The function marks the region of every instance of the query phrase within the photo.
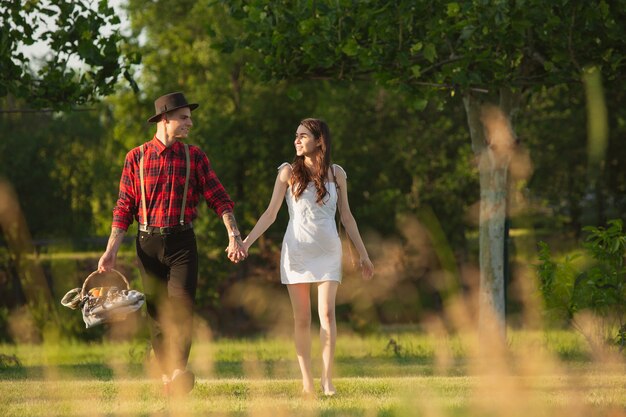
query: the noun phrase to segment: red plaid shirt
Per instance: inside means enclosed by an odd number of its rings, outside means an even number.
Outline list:
[[[186,173],[186,157],[183,143],[177,141],[168,148],[155,137],[144,145],[144,179],[148,222],[148,226],[169,227],[179,224]],[[193,221],[197,216],[197,207],[200,195],[204,197],[210,207],[220,216],[225,212],[233,210],[234,204],[212,169],[209,160],[202,150],[195,146],[189,144],[190,162],[190,176],[184,218],[185,223]],[[139,167],[141,155],[141,147],[135,147],[126,156],[120,183],[119,197],[113,212],[113,227],[127,230],[134,218],[140,223],[144,224],[142,204]]]

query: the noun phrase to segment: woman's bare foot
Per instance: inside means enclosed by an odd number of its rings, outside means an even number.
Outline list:
[[[334,386],[331,381],[322,381],[322,390],[324,395],[327,396],[333,396],[336,394],[336,390]]]

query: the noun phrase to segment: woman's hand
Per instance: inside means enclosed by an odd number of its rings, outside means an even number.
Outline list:
[[[245,260],[248,255],[247,250],[244,245],[242,241],[240,236],[238,236],[229,238],[229,245],[226,249],[227,255],[230,260],[235,263]]]
[[[246,253],[247,254],[248,254],[250,246],[251,246],[249,242],[247,236],[243,241],[243,247]]]
[[[360,260],[360,265],[363,279],[368,280],[372,279],[374,275],[374,266],[370,259],[369,258],[365,258]]]

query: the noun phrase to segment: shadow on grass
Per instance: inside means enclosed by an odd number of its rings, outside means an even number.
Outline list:
[[[103,364],[78,364],[74,365],[61,365],[52,367],[40,366],[26,366],[4,367],[0,368],[0,380],[18,380],[41,379],[93,379],[105,381],[112,380],[116,377],[113,367]],[[126,369],[127,375],[135,377],[143,375],[144,369],[142,365],[126,365]]]
[[[344,377],[412,376],[419,375],[430,376],[435,374],[433,363],[431,359],[420,357],[407,357],[371,358],[340,358],[335,361],[337,375]],[[106,364],[100,363],[84,364],[60,365],[54,367],[38,366],[20,366],[0,367],[0,380],[57,379],[93,379],[105,381],[112,380],[119,376],[114,368]],[[295,377],[299,376],[294,357],[293,361],[287,360],[272,360],[260,361],[254,364],[255,368],[261,370],[261,376],[269,378],[279,378],[287,376]],[[212,377],[217,379],[234,378],[244,378],[249,376],[246,371],[250,364],[243,361],[218,361],[214,363]],[[146,374],[144,366],[140,364],[126,364],[124,368],[124,375],[131,377],[140,377]],[[454,368],[453,373],[463,374],[464,366],[460,364]]]
[[[579,364],[590,363],[592,359],[592,355],[591,352],[572,349],[567,350],[560,350],[556,352],[557,356],[561,361],[574,364]]]
[[[436,373],[432,358],[421,357],[399,357],[377,358],[367,357],[363,358],[340,358],[335,360],[335,367],[337,375],[343,377],[374,377],[387,376],[391,377],[420,375],[431,376]],[[268,378],[299,377],[295,356],[292,360],[272,360],[260,361],[253,364],[253,368],[261,371],[262,376]],[[217,378],[244,378],[248,376],[246,370],[252,362],[246,364],[242,361],[219,361],[214,363],[213,376]],[[458,360],[447,374],[451,376],[466,374],[466,368],[464,361]]]
[[[406,417],[406,413],[400,409],[388,408],[380,410],[375,414],[368,413],[361,407],[349,407],[339,407],[332,409],[320,410],[319,417],[343,417],[347,416],[362,417],[365,415],[375,415],[378,417],[390,417],[401,416]]]

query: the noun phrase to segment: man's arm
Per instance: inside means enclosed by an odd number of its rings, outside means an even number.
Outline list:
[[[126,231],[122,229],[113,226],[107,245],[107,247],[104,253],[101,257],[98,263],[98,272],[105,272],[110,270],[115,267],[117,253],[125,235]]]
[[[236,263],[243,260],[247,257],[247,252],[244,247],[234,214],[230,211],[226,211],[221,215],[229,236],[229,244],[226,250],[229,258],[231,261]]]
[[[115,208],[113,210],[113,218],[111,231],[106,250],[99,260],[98,265],[98,271],[103,272],[108,271],[115,267],[117,253],[128,228],[137,212],[137,207],[135,202],[134,183],[135,185],[134,150],[132,150],[126,155],[120,180],[119,193]]]

